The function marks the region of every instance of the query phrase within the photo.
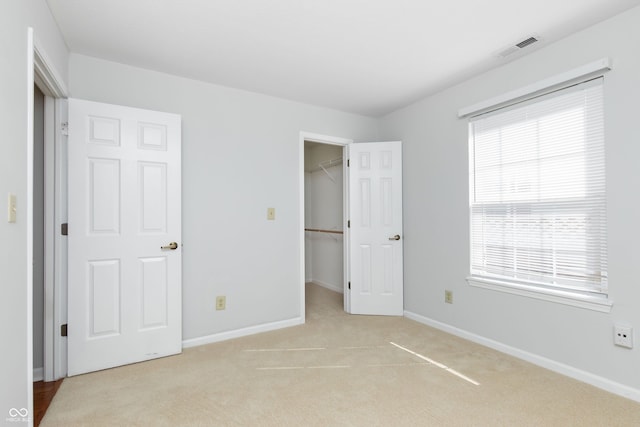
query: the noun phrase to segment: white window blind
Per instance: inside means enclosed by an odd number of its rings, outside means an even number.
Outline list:
[[[607,268],[603,96],[602,77],[584,83],[471,119],[470,124],[470,164],[471,276],[562,290],[602,294],[607,293]]]

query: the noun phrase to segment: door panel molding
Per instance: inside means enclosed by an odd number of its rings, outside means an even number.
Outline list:
[[[182,352],[181,243],[173,246],[168,242],[181,242],[181,120],[179,115],[74,99],[69,99],[69,204],[68,375],[74,375],[176,354]]]
[[[348,209],[351,221],[348,236],[350,251],[350,304],[346,311],[353,314],[384,315],[403,316],[403,252],[402,229],[402,146],[400,141],[351,144],[348,148],[351,165],[347,174],[349,193]]]

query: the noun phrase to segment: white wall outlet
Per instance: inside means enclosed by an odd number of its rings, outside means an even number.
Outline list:
[[[633,348],[633,334],[632,327],[624,325],[616,324],[614,327],[614,343],[615,345],[627,348]]]
[[[226,297],[224,296],[217,296],[216,299],[216,310],[225,310],[226,306]]]
[[[268,208],[267,211],[267,220],[275,220],[275,208]]]

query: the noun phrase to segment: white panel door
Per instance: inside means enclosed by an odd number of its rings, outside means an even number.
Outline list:
[[[68,173],[68,376],[175,354],[182,352],[181,273],[181,247],[170,242],[181,242],[181,118],[177,115],[73,99],[69,99]]]
[[[350,285],[348,311],[353,314],[388,315],[403,316],[403,253],[402,230],[402,151],[401,142],[377,142],[349,144],[349,230],[349,279]]]

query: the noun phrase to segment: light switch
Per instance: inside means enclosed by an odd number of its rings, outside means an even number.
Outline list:
[[[16,221],[16,196],[13,194],[8,194],[8,222],[11,223],[15,223]]]
[[[275,208],[268,208],[267,211],[267,219],[270,220],[275,220]]]

